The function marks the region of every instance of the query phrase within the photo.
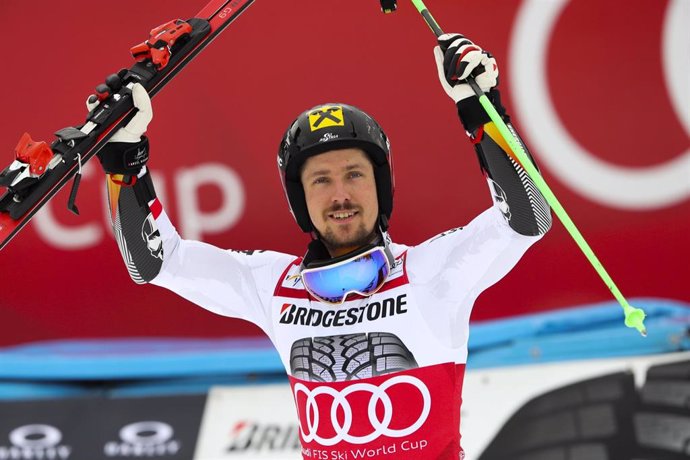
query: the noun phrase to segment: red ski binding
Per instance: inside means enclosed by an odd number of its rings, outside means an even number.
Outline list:
[[[50,169],[58,160],[53,152],[46,142],[37,142],[33,141],[28,133],[24,133],[20,139],[15,149],[15,160],[10,166],[0,173],[0,185],[4,186],[15,191],[19,191],[34,183]]]
[[[33,177],[39,177],[47,170],[50,162],[54,155],[52,151],[45,141],[37,142],[33,141],[28,133],[24,133],[21,138],[15,150],[16,159],[29,165],[30,173]]]
[[[159,71],[166,66],[172,53],[171,49],[175,43],[190,35],[193,29],[191,25],[183,20],[177,19],[157,27],[151,30],[149,39],[142,43],[131,48],[131,52],[134,58],[140,62],[146,59],[150,59]]]

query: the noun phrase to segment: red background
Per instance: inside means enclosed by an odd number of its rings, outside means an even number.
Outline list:
[[[183,168],[210,162],[223,162],[242,177],[246,204],[239,223],[223,232],[203,234],[203,240],[227,249],[263,248],[301,254],[307,241],[290,216],[279,183],[274,157],[283,131],[299,112],[322,102],[342,101],[364,108],[380,122],[391,139],[396,171],[396,198],[391,233],[396,242],[415,244],[446,229],[465,224],[490,204],[490,197],[473,152],[456,117],[455,108],[438,83],[432,52],[434,38],[410,3],[402,0],[396,15],[381,15],[377,2],[258,0],[154,100],[155,117],[148,134],[152,143],[151,168],[165,177],[165,206],[174,221],[178,218],[174,176]],[[161,289],[132,284],[104,220],[103,177],[96,169],[83,179],[78,203],[83,214],[79,218],[66,212],[67,190],[55,197],[51,208],[63,227],[97,224],[105,235],[96,246],[70,251],[53,247],[30,225],[0,253],[0,345],[53,338],[142,336],[215,336],[260,334],[255,326],[210,314]],[[571,136],[602,159],[615,164],[642,167],[665,162],[687,150],[690,140],[673,110],[663,76],[661,41],[666,1],[641,0],[632,9],[625,0],[570,3],[558,19],[548,49],[547,74],[552,101]],[[84,0],[61,2],[8,0],[0,3],[0,26],[4,36],[4,68],[0,75],[2,162],[9,164],[19,135],[28,130],[35,139],[52,140],[52,131],[84,120],[84,99],[106,75],[131,64],[128,49],[146,38],[151,28],[176,17],[192,17],[205,1],[120,1],[115,8]],[[543,175],[626,297],[651,296],[690,301],[687,285],[690,221],[688,200],[650,210],[622,210],[588,200],[566,186],[543,165]],[[559,222],[503,281],[482,295],[475,307],[473,319],[485,319],[611,299],[609,292]],[[447,31],[461,31],[495,55],[500,65],[504,103],[513,114],[509,54],[510,36],[521,1],[493,0],[480,2],[429,0],[428,7]],[[220,206],[221,194],[211,186],[200,189],[202,210],[211,212]],[[518,129],[531,121],[515,118]],[[532,150],[538,163],[541,152]]]

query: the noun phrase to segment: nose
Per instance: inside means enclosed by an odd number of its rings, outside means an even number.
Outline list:
[[[351,194],[349,188],[343,180],[337,180],[333,182],[334,186],[332,196],[332,201],[334,204],[338,203],[342,204],[346,202],[351,200]]]

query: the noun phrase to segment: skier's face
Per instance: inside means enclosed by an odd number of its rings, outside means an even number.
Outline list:
[[[311,157],[304,164],[301,175],[308,211],[312,222],[332,256],[342,255],[367,244],[371,243],[378,215],[378,201],[373,167],[367,155],[360,149],[351,148],[331,151]]]

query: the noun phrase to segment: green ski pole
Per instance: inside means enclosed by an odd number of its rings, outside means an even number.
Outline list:
[[[625,316],[625,326],[637,329],[642,335],[646,337],[646,329],[644,325],[645,313],[642,309],[631,306],[622,294],[576,226],[538,171],[529,159],[520,142],[512,133],[500,116],[491,102],[481,89],[472,76],[467,81],[478,98],[482,106],[529,176],[535,184],[555,213],[621,306]],[[444,33],[425,5],[422,0],[411,0],[437,38]]]

